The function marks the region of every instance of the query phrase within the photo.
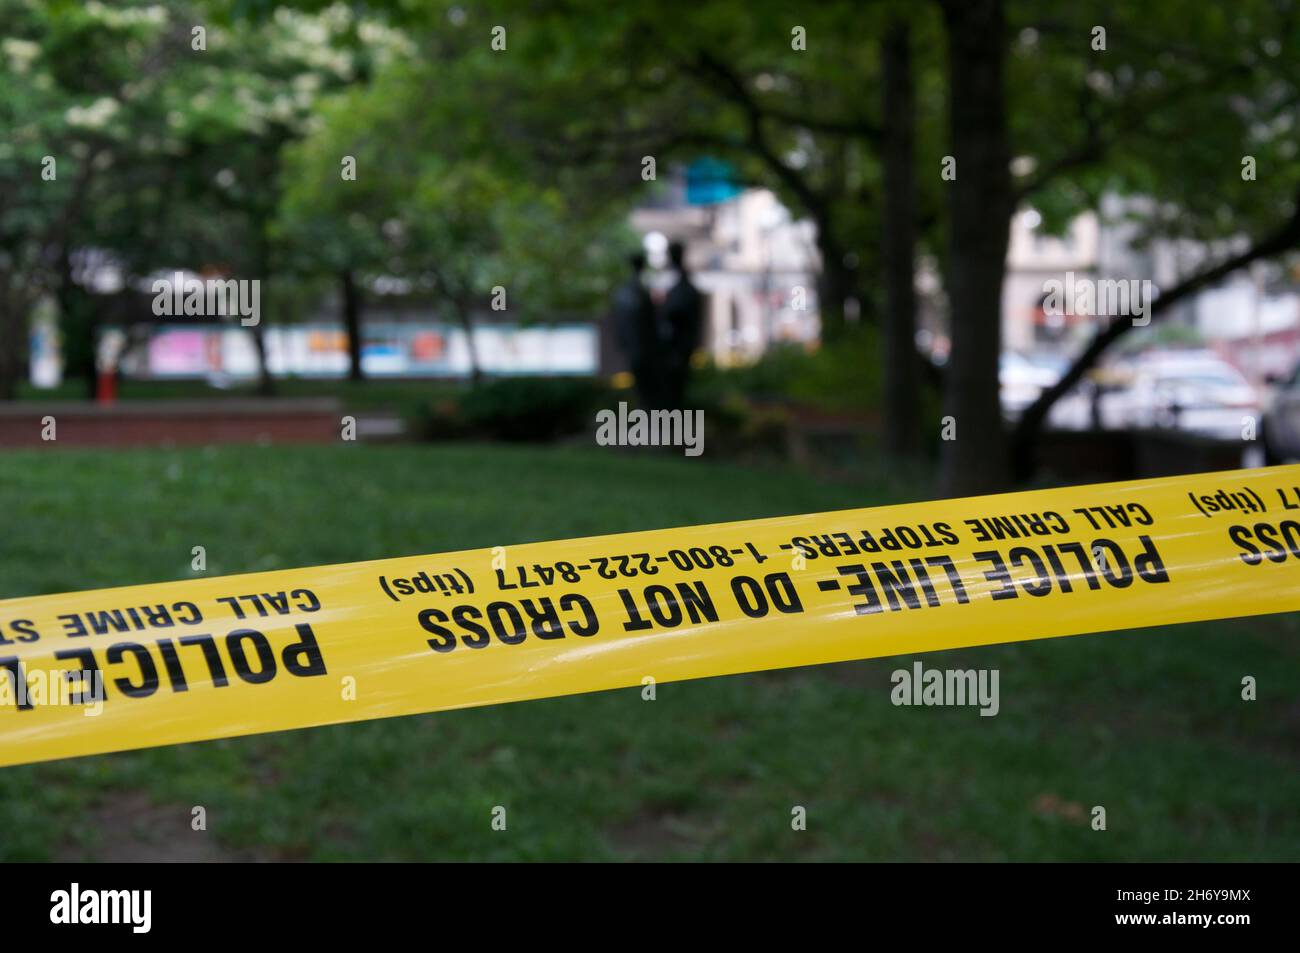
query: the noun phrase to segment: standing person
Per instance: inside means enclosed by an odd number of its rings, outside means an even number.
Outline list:
[[[663,366],[663,347],[658,330],[658,323],[655,308],[642,278],[646,263],[646,255],[639,251],[629,255],[630,274],[614,293],[612,306],[616,337],[635,379],[635,384],[641,403],[648,408],[658,407],[664,375]]]
[[[667,293],[663,306],[663,318],[667,337],[666,376],[666,396],[670,406],[680,408],[684,403],[691,358],[701,342],[703,311],[702,297],[691,281],[684,263],[685,249],[681,242],[673,242],[669,247],[669,256],[672,269],[677,273],[677,280]]]

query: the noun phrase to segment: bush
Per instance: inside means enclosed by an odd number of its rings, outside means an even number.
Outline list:
[[[762,402],[789,401],[827,412],[859,412],[879,407],[883,388],[879,335],[874,327],[857,327],[846,332],[839,340],[811,351],[799,345],[774,345],[755,364],[734,368],[705,367],[694,376],[691,397],[698,403],[720,404],[730,397],[738,396]]]
[[[445,436],[464,434],[506,441],[544,442],[585,431],[592,425],[596,408],[610,404],[609,388],[595,379],[581,378],[506,377],[490,380],[467,390],[453,403],[445,403],[433,409],[431,426],[426,428],[426,434]]]

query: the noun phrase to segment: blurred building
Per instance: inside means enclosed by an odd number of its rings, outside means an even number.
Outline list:
[[[147,337],[129,350],[122,341],[121,373],[129,377],[147,379],[205,379],[212,382],[250,380],[260,373],[253,336],[245,329],[218,323],[147,329]],[[523,327],[515,324],[484,324],[474,327],[474,351],[481,371],[491,375],[589,375],[597,372],[597,330],[591,323]],[[466,378],[472,370],[467,336],[462,328],[426,319],[399,323],[368,319],[362,330],[361,364],[367,377]],[[347,375],[349,363],[346,335],[339,324],[310,322],[266,328],[265,337],[268,366],[272,375],[311,378],[341,378]],[[104,339],[124,332],[108,329]]]
[[[667,243],[680,240],[686,247],[686,265],[706,301],[704,346],[717,364],[724,366],[753,361],[775,342],[812,343],[818,339],[820,328],[816,288],[819,267],[813,224],[795,219],[773,192],[763,189],[722,189],[698,188],[683,174],[665,183],[653,200],[632,212],[631,225],[645,237],[652,267],[658,269],[650,278],[652,293],[664,291],[673,278],[665,268]]]
[[[593,375],[600,371],[600,336],[597,324],[580,316],[561,317],[552,322],[525,325],[486,309],[475,315],[472,358],[469,338],[461,324],[449,320],[440,302],[408,294],[370,294],[363,310],[361,361],[363,372],[370,377],[469,378],[474,362],[488,375]],[[95,345],[101,368],[112,367],[130,379],[202,379],[218,384],[252,380],[261,372],[254,334],[235,317],[156,315],[152,290],[155,278],[170,285],[174,272],[149,277],[129,288],[112,262],[99,262],[87,272],[86,286],[96,297],[101,320]],[[343,378],[349,371],[349,356],[340,298],[336,292],[325,294],[296,321],[266,320],[262,326],[268,369],[276,377]],[[57,323],[52,315],[33,320],[29,356],[30,379],[36,387],[57,387],[64,370]],[[195,272],[183,271],[185,278],[199,277]]]
[[[1006,350],[1069,356],[1106,320],[1106,316],[1055,314],[1043,307],[1049,282],[1068,279],[1150,281],[1155,291],[1170,288],[1240,247],[1226,242],[1214,247],[1188,240],[1161,238],[1144,241],[1134,219],[1147,217],[1149,202],[1107,195],[1098,211],[1077,216],[1059,238],[1040,229],[1041,217],[1033,208],[1023,208],[1013,217],[1003,292],[1002,327]],[[1300,357],[1300,299],[1295,278],[1276,264],[1262,263],[1252,270],[1242,270],[1218,285],[1179,303],[1147,333],[1154,343],[1157,326],[1166,340],[1179,338],[1213,348],[1256,382],[1290,371]]]

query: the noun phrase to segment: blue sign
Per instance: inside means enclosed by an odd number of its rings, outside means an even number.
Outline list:
[[[704,205],[715,204],[726,201],[742,193],[745,189],[738,184],[735,169],[731,164],[714,158],[704,157],[695,161],[688,166],[686,173],[686,202],[692,205]]]

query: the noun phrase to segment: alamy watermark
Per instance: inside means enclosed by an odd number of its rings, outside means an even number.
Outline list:
[[[153,313],[158,316],[239,316],[241,325],[246,327],[259,325],[260,319],[260,280],[251,280],[186,278],[182,272],[176,272],[172,280],[160,279],[153,281]]]
[[[1067,271],[1064,280],[1050,279],[1044,282],[1043,313],[1054,316],[1092,316],[1097,315],[1132,316],[1134,327],[1143,327],[1150,323],[1150,311],[1153,298],[1152,282],[1147,279],[1094,279]]]
[[[151,927],[152,890],[147,889],[100,890],[82,889],[79,883],[73,882],[68,890],[57,890],[51,893],[50,923],[58,925],[71,925],[82,924],[95,925],[114,924],[129,925],[136,934],[150,933]]]
[[[682,446],[686,456],[696,457],[702,454],[704,446],[704,410],[656,410],[628,409],[627,402],[620,402],[617,410],[603,409],[596,413],[597,430],[596,441],[600,446]]]
[[[35,669],[24,671],[11,659],[0,660],[0,707],[15,707],[21,711],[40,706],[83,706],[86,717],[95,717],[103,713],[105,695],[104,677],[99,669],[68,670],[58,669],[49,670]]]
[[[906,669],[895,670],[891,676],[891,702],[896,706],[979,706],[981,716],[996,716],[1000,710],[999,669],[965,670],[925,669],[921,661],[916,661],[910,671]]]

